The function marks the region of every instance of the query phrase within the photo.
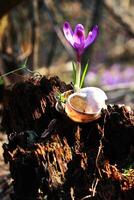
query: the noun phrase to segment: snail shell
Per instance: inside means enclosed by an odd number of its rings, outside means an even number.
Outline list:
[[[76,122],[80,122],[87,123],[95,120],[99,118],[101,114],[101,110],[102,108],[106,108],[105,100],[107,100],[107,97],[104,91],[99,88],[95,87],[87,87],[79,90],[79,91],[72,94],[68,97],[67,102],[65,105],[65,111],[67,114],[69,118]]]

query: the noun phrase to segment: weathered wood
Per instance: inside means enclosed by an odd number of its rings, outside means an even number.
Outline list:
[[[35,81],[27,81],[23,83],[16,84],[11,91],[11,95],[6,105],[3,119],[3,123],[8,135],[8,144],[3,145],[5,163],[9,162],[11,175],[13,180],[14,193],[11,195],[13,200],[43,200],[44,198],[52,200],[62,199],[63,200],[82,200],[86,199],[97,200],[111,199],[122,200],[133,200],[133,195],[134,181],[133,179],[134,171],[132,166],[133,162],[133,151],[134,143],[133,139],[134,127],[134,115],[132,110],[128,110],[126,106],[108,106],[107,110],[103,110],[100,119],[86,124],[75,123],[68,118],[65,113],[58,113],[55,108],[55,96],[57,92],[63,92],[71,88],[62,82],[56,77],[48,79],[44,77],[41,79],[32,79]],[[132,170],[128,170],[126,176],[122,169],[130,165]]]

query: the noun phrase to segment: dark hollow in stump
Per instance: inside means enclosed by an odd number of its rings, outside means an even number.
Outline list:
[[[86,124],[76,123],[69,119],[66,114],[57,112],[55,108],[56,101],[55,97],[57,93],[66,91],[72,89],[71,85],[67,85],[56,76],[50,78],[42,77],[39,79],[30,79],[24,82],[16,83],[11,89],[5,103],[2,124],[6,131],[8,138],[8,144],[3,144],[5,162],[9,163],[14,191],[11,195],[11,200],[41,200],[45,199],[50,200],[82,200],[86,199],[97,200],[134,200],[134,114],[133,110],[130,111],[127,106],[122,106],[116,105],[112,106],[108,105],[107,109],[102,111],[101,117],[97,120]]]

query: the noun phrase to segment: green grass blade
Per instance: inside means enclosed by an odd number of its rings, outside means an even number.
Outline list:
[[[76,80],[76,66],[75,62],[72,62],[73,70],[72,79],[73,77],[73,83],[75,86]]]
[[[83,86],[84,80],[87,73],[88,67],[89,66],[88,63],[88,61],[84,68],[83,74],[82,75],[80,84],[80,88]]]
[[[3,85],[4,83],[4,81],[2,77],[0,77],[0,85]]]

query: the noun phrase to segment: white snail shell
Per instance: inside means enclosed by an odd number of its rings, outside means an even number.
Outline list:
[[[95,87],[87,87],[79,90],[79,91],[72,94],[68,97],[67,102],[65,105],[65,111],[70,118],[74,121],[78,122],[82,122],[85,123],[90,122],[99,118],[101,113],[101,109],[106,107],[105,101],[107,100],[107,97],[104,91],[99,88]]]

